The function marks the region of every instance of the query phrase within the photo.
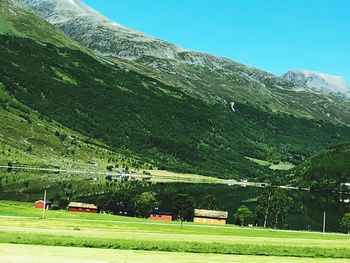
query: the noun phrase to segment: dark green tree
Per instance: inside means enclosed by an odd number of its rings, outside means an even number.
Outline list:
[[[156,193],[152,192],[145,192],[141,194],[137,196],[136,196],[134,204],[135,214],[139,217],[143,218],[147,218],[152,210],[160,204],[158,203]]]
[[[110,212],[112,208],[111,195],[102,195],[98,197],[95,202],[100,211],[109,212]]]
[[[106,165],[106,170],[109,171],[113,171],[113,166],[112,165],[108,165],[107,167]]]
[[[288,206],[288,198],[283,189],[277,188],[275,188],[273,192],[272,201],[272,214],[274,218],[274,222],[273,222],[275,229],[281,221],[284,220],[285,217],[287,212]]]
[[[182,226],[183,221],[188,221],[192,220],[194,212],[195,204],[194,198],[191,196],[187,194],[177,194],[174,199],[173,202],[173,209],[174,217],[179,219],[181,223],[181,228]]]
[[[121,189],[119,190],[118,190],[113,193],[112,200],[113,203],[118,206],[126,207],[130,198],[128,191],[126,191],[122,189]]]
[[[258,205],[256,208],[256,212],[259,217],[261,215],[263,218],[263,226],[265,229],[267,225],[267,221],[272,209],[272,200],[273,188],[271,187],[266,187],[262,193],[257,199]]]
[[[254,214],[248,207],[243,205],[238,208],[237,211],[234,216],[236,222],[241,226],[247,225],[245,224],[252,218]]]
[[[217,209],[216,202],[216,198],[212,195],[207,195],[203,197],[202,206],[203,209],[211,210],[215,210]]]
[[[13,165],[12,162],[9,161],[7,165],[8,168],[7,169],[8,172],[11,172],[12,170]]]
[[[258,205],[256,209],[257,215],[261,215],[263,218],[263,227],[266,228],[268,220],[271,216],[272,224],[275,228],[281,220],[283,220],[286,214],[288,206],[288,199],[285,193],[282,189],[276,187],[268,186],[264,190],[258,198]]]
[[[350,213],[345,213],[342,219],[340,224],[341,224],[342,229],[347,231],[348,234],[350,234]]]

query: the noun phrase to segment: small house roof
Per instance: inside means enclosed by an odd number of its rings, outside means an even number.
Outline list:
[[[68,206],[69,207],[83,208],[90,209],[97,209],[97,206],[93,204],[84,203],[76,202],[70,202]]]
[[[195,217],[215,218],[220,219],[227,219],[228,215],[228,212],[224,211],[207,210],[199,209],[195,209],[194,214]]]
[[[153,211],[149,214],[152,215],[172,215],[172,213],[166,212],[157,211]]]
[[[44,203],[44,201],[43,200],[39,200],[34,203],[39,203],[40,202]],[[48,200],[46,200],[46,204],[51,204],[52,202]]]

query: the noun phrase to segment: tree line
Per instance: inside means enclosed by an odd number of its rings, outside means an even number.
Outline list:
[[[238,208],[233,215],[234,223],[241,226],[245,226],[251,224],[256,226],[271,227],[278,228],[280,224],[285,218],[289,205],[289,200],[283,189],[272,187],[266,187],[257,199],[258,205],[254,211],[243,205]],[[131,199],[127,189],[121,188],[108,195],[104,195],[97,198],[97,204],[101,212],[119,214],[127,211],[127,215],[135,216],[141,218],[148,218],[151,213],[158,212],[159,206],[162,204],[155,192],[151,191],[147,191],[139,194]],[[181,222],[186,221],[192,221],[194,216],[194,208],[210,210],[217,210],[218,208],[215,196],[209,194],[203,197],[200,204],[196,204],[194,196],[184,193],[180,193],[173,196],[171,211],[174,219]]]

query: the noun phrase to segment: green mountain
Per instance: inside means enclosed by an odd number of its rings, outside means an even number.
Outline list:
[[[34,12],[29,10],[25,8],[15,0],[0,0],[0,32],[3,34],[9,34],[14,35],[20,37],[28,37],[40,42],[50,42],[55,44],[72,48],[81,49],[81,47],[74,41],[66,37],[63,32],[54,27],[38,17]]]
[[[118,153],[136,158],[128,159],[132,166],[151,164],[162,169],[198,173],[226,178],[258,180],[273,179],[279,174],[246,158],[248,157],[274,162],[285,162],[298,163],[328,146],[350,139],[349,127],[322,120],[306,118],[277,111],[265,110],[251,103],[237,102],[233,105],[219,99],[215,100],[187,92],[174,81],[165,81],[161,78],[151,76],[145,73],[147,69],[133,62],[117,59],[111,61],[96,57],[59,33],[60,39],[52,38],[46,39],[45,33],[41,32],[41,36],[30,32],[46,31],[52,32],[52,26],[35,16],[39,22],[32,24],[28,35],[26,28],[7,29],[0,31],[0,82],[3,87],[2,100],[5,105],[9,104],[5,96],[9,96],[38,116],[35,120],[41,125],[40,116],[47,119],[82,138],[91,138],[100,142],[101,149],[106,148],[110,150],[110,154],[102,155],[110,160],[112,155]],[[13,1],[1,0],[1,17],[11,17],[7,12],[15,12],[18,21],[27,24],[28,15],[34,15],[17,5],[20,11],[11,9]],[[51,139],[41,141],[41,148],[54,160],[57,155],[51,154],[48,149],[56,126],[53,126],[49,135]],[[34,124],[29,122],[22,129],[23,135],[12,134],[14,141],[22,136],[26,139],[30,138],[29,127]],[[81,158],[84,162],[101,154],[94,152],[83,151],[85,155]],[[46,134],[44,130],[33,130],[37,135]],[[241,85],[246,89],[250,87],[248,82]],[[62,147],[70,147],[71,141],[67,145],[63,143]],[[66,152],[67,148],[62,148],[61,152]],[[4,133],[5,142],[8,135]],[[252,99],[259,99],[256,95]]]
[[[339,189],[340,185],[341,184],[350,182],[350,143],[346,143],[344,144],[339,144],[321,152],[308,160],[303,164],[298,167],[296,171],[297,177],[300,184],[306,186],[310,186],[316,189],[325,189],[330,190]]]
[[[110,20],[84,4],[79,0],[18,0],[31,8],[39,15],[52,24],[58,27],[70,37],[100,55],[110,59],[123,59],[131,62],[145,74],[164,82],[174,85],[189,95],[199,97],[213,103],[220,102],[228,106],[237,103],[247,104],[264,111],[280,112],[311,119],[320,119],[338,124],[350,125],[350,97],[340,97],[333,94],[326,94],[317,89],[312,88],[302,82],[298,84],[285,78],[278,77],[271,74],[225,58],[188,50],[165,41],[147,35],[116,23]]]
[[[149,167],[145,164],[124,154],[117,153],[108,146],[98,141],[74,131],[53,120],[47,116],[33,110],[19,101],[5,89],[3,83],[0,84],[0,165],[6,165],[10,163],[14,165],[50,168],[73,169],[80,169],[90,171],[104,171],[106,166],[115,165],[124,167],[133,165],[141,167]],[[45,46],[48,42],[53,43],[58,46],[63,46],[75,49],[85,50],[72,40],[68,38],[60,31],[38,17],[32,12],[22,6],[15,1],[7,0],[0,1],[0,32],[4,40],[10,36],[14,36],[25,41],[26,38],[30,38]],[[28,75],[31,70],[28,68]]]
[[[45,168],[57,168],[71,170],[77,169],[89,171],[105,171],[106,166],[113,165],[126,167],[136,163],[140,167],[148,167],[134,158],[128,158],[111,150],[107,145],[82,135],[69,129],[47,117],[33,110],[16,100],[13,96],[9,95],[0,83],[0,165],[7,165],[11,163],[14,166],[25,166]]]

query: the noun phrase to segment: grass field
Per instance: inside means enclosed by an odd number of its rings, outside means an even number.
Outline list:
[[[247,159],[258,164],[262,166],[266,166],[270,168],[272,170],[279,170],[284,171],[293,169],[296,166],[290,163],[282,162],[277,163],[279,164],[274,164],[270,162],[262,160],[249,157],[246,157],[246,159]]]
[[[350,236],[338,234],[323,234],[306,232],[291,232],[237,227],[233,226],[217,227],[187,223],[181,228],[179,222],[158,222],[141,219],[95,214],[70,213],[63,211],[47,211],[45,219],[40,219],[41,210],[32,208],[33,204],[0,201],[0,251],[8,251],[0,254],[3,258],[0,262],[17,262],[13,258],[26,255],[26,261],[19,262],[41,262],[39,261],[29,261],[37,255],[36,251],[41,251],[42,246],[50,246],[43,250],[53,262],[66,262],[60,260],[65,256],[58,252],[63,247],[67,247],[82,257],[76,262],[150,262],[156,260],[172,260],[176,262],[201,262],[205,259],[212,258],[208,262],[250,262],[327,262],[331,257],[339,260],[329,262],[344,262],[350,259]],[[104,261],[94,261],[94,255],[98,255],[100,249],[109,249],[101,254]],[[14,253],[9,244],[13,244],[20,253]],[[108,261],[119,256],[121,261]],[[287,257],[297,257],[298,261],[294,258],[292,259]],[[32,248],[26,245],[36,245]],[[191,253],[196,253],[193,257]],[[124,256],[127,260],[123,261]]]
[[[151,181],[157,182],[161,182],[165,183],[170,182],[176,182],[195,183],[226,183],[226,180],[208,176],[205,176],[193,174],[184,174],[161,170],[144,170],[152,175]]]

